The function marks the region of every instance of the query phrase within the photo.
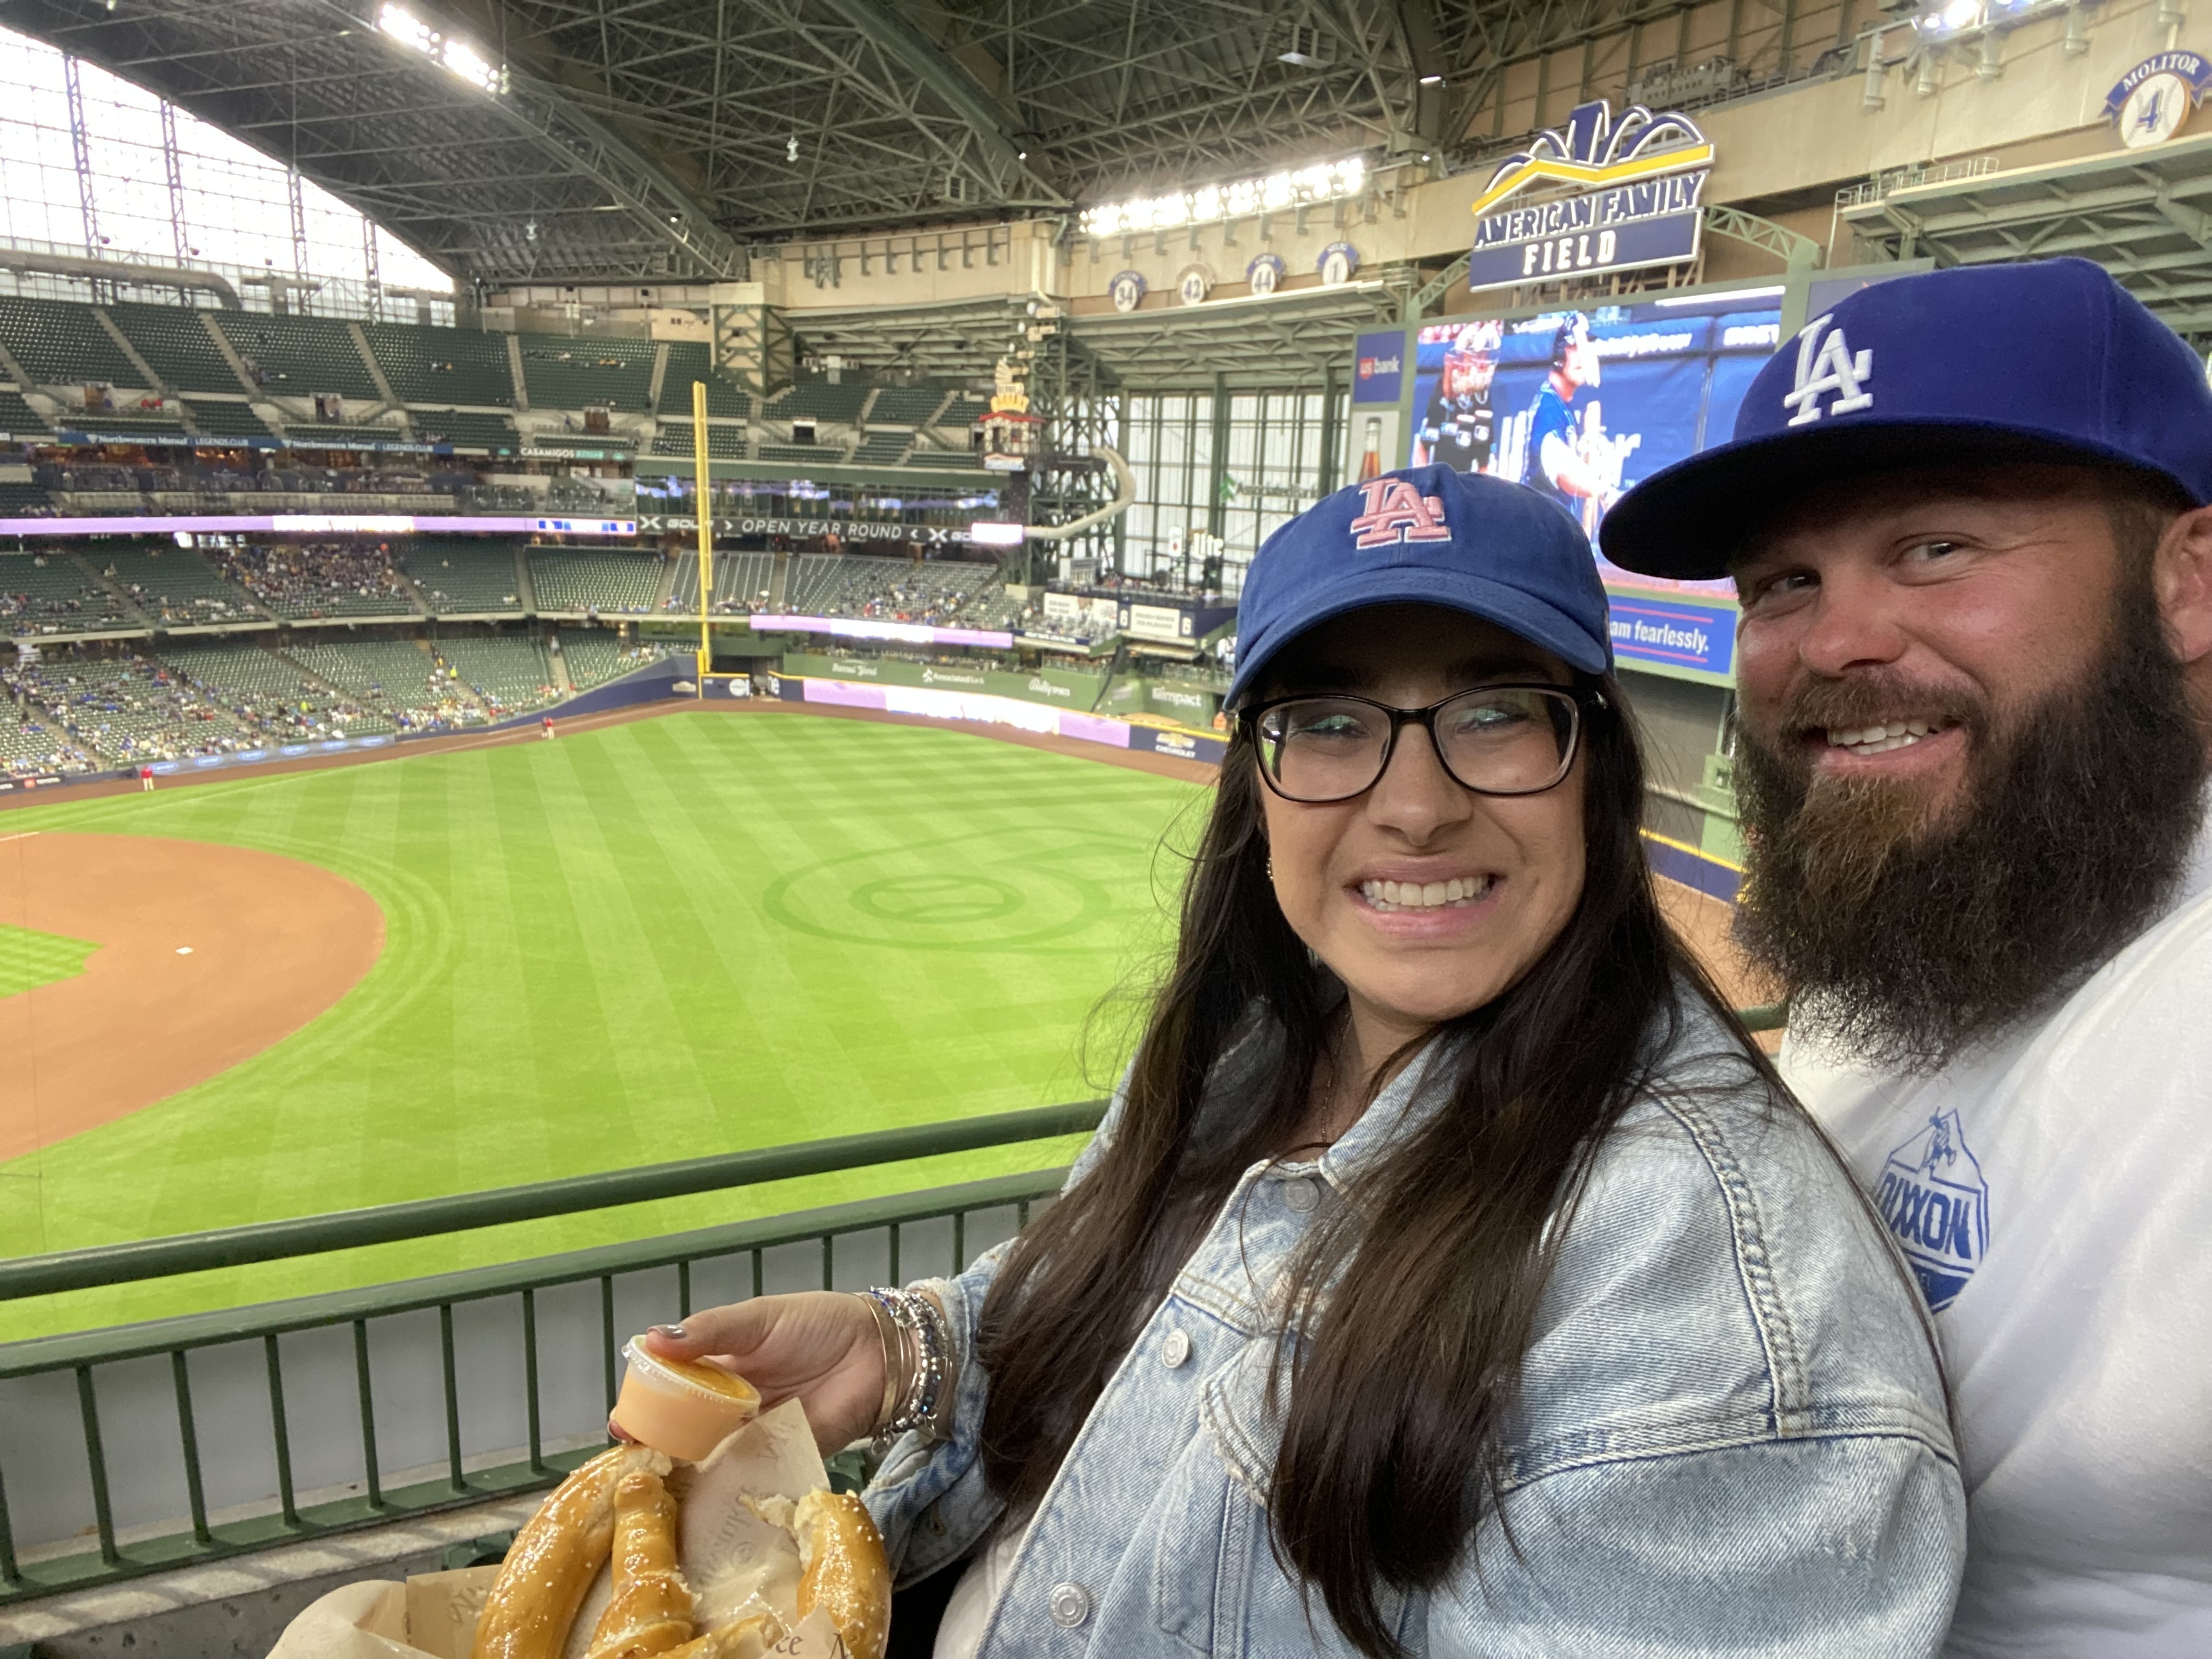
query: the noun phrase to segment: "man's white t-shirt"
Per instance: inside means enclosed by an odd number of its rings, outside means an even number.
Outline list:
[[[1911,1259],[1935,1313],[1955,1400],[1970,1507],[1967,1569],[1947,1653],[1960,1659],[2204,1659],[2212,1655],[2212,828],[2198,839],[2183,887],[2163,915],[2050,1014],[1926,1077],[1871,1076],[1807,1043],[1786,1042],[1781,1065],[1792,1086],[1837,1139]],[[2111,856],[2128,856],[2124,825],[2116,825]]]

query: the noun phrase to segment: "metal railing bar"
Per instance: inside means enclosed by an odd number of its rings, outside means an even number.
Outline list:
[[[824,1230],[848,1231],[940,1218],[958,1211],[1000,1207],[1057,1192],[1066,1174],[1061,1168],[994,1177],[955,1186],[869,1200],[449,1273],[86,1333],[76,1333],[0,1345],[0,1379],[48,1372],[88,1359],[104,1362],[233,1341],[276,1330],[288,1333],[437,1307],[441,1303],[481,1300],[658,1267],[685,1256],[694,1259],[752,1252],[754,1295],[763,1293],[763,1251],[781,1245],[815,1241]]]
[[[604,1449],[597,1445],[553,1455],[539,1470],[520,1462],[477,1470],[465,1492],[456,1492],[446,1478],[387,1492],[383,1508],[372,1508],[363,1496],[306,1506],[289,1525],[275,1515],[214,1527],[212,1542],[204,1546],[180,1534],[137,1542],[112,1562],[92,1552],[23,1564],[12,1577],[0,1572],[0,1607],[14,1606],[59,1591],[121,1581],[186,1565],[227,1559],[298,1540],[303,1532],[315,1536],[367,1528],[549,1487]]]
[[[1106,1103],[1091,1101],[830,1139],[498,1189],[0,1261],[0,1302],[433,1236],[1086,1132],[1097,1126]]]
[[[459,1400],[459,1384],[453,1334],[452,1304],[440,1306],[440,1329],[445,1421],[447,1440],[449,1480],[455,1492],[465,1491]]]
[[[822,1237],[822,1289],[832,1291],[835,1288],[835,1259],[834,1248],[836,1234],[825,1231]]]
[[[97,1530],[99,1559],[112,1568],[119,1562],[94,1380],[90,1364],[82,1364],[75,1367]]]
[[[692,1310],[691,1274],[692,1262],[688,1259],[677,1262],[678,1289],[678,1312],[679,1321],[689,1316]]]
[[[376,1435],[371,1366],[366,1318],[352,1321],[368,1501],[372,1509],[381,1509],[383,1503]]]
[[[541,1399],[535,1291],[526,1288],[521,1292],[525,1347],[528,1465],[532,1471],[543,1472],[546,1468],[543,1448]]]
[[[953,1270],[955,1276],[965,1269],[967,1263],[965,1234],[966,1214],[964,1211],[953,1214]]]
[[[212,1541],[207,1517],[203,1474],[191,1390],[187,1351],[177,1348],[171,1354],[181,1451],[185,1467],[192,1537],[201,1545]],[[370,1463],[374,1480],[374,1460]]]
[[[902,1224],[894,1220],[888,1227],[889,1237],[887,1284],[894,1287],[903,1283],[901,1275]]]
[[[21,1585],[23,1582],[15,1554],[11,1517],[6,1500],[4,1480],[0,1480],[0,1587]]]
[[[599,1276],[603,1342],[605,1410],[611,1417],[617,1398],[617,1340],[614,1314],[613,1277],[611,1273]]]
[[[264,1334],[267,1376],[282,1519],[289,1528],[297,1529],[301,1523],[296,1504],[283,1385],[279,1335],[273,1332]]]

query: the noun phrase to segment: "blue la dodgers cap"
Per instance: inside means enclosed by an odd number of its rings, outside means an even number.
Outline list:
[[[1632,571],[1674,578],[1721,577],[1755,527],[1808,489],[1826,482],[1894,469],[1964,464],[2062,462],[2107,465],[2170,483],[2198,507],[2212,501],[2212,396],[2204,366],[2190,347],[2094,263],[2064,258],[2018,264],[1954,268],[1879,283],[1850,295],[1814,319],[1758,372],[1739,408],[1732,440],[1658,471],[1626,494],[1607,515],[1600,538],[1606,558]]]
[[[1335,617],[1375,605],[1409,602],[1455,609],[1496,623],[1591,675],[1612,669],[1607,601],[1587,540],[1578,525],[1556,503],[1516,483],[1434,465],[1391,472],[1336,491],[1273,532],[1260,548],[1246,579],[1239,605],[1237,672],[1224,702],[1232,708],[1250,694],[1269,662],[1296,636]]]

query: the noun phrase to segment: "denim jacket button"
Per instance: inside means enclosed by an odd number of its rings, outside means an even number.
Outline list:
[[[1191,1342],[1187,1332],[1178,1329],[1170,1332],[1163,1341],[1159,1352],[1160,1360],[1164,1366],[1171,1369],[1179,1368],[1188,1360],[1191,1351]]]
[[[1292,1211],[1302,1212],[1316,1209],[1319,1200],[1319,1193],[1314,1182],[1309,1179],[1298,1178],[1286,1182],[1285,1201]]]
[[[1093,1607],[1090,1593],[1083,1586],[1069,1582],[1064,1582],[1054,1586],[1048,1594],[1048,1609],[1050,1617],[1056,1625],[1066,1629],[1075,1629],[1086,1622]]]

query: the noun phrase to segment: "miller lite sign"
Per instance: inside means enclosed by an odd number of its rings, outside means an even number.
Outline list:
[[[1607,102],[1599,100],[1575,108],[1564,128],[1540,132],[1529,149],[1506,158],[1472,204],[1477,227],[1469,259],[1469,287],[1476,290],[1686,261],[1698,254],[1702,222],[1702,196],[1714,158],[1714,147],[1688,116],[1631,106],[1615,118]],[[1571,185],[1571,192],[1508,207],[1510,198],[1543,184]]]

